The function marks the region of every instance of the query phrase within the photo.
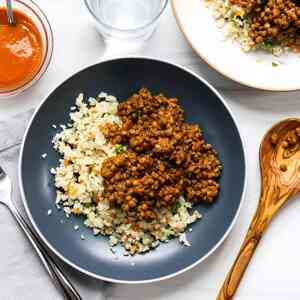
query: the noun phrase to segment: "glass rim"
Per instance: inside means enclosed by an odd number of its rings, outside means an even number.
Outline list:
[[[53,32],[48,18],[41,8],[35,1],[31,0],[14,0],[17,2],[26,7],[32,11],[38,19],[41,24],[42,25],[46,40],[46,48],[45,53],[43,59],[39,68],[33,77],[22,85],[10,90],[0,91],[0,98],[7,98],[15,96],[21,93],[29,88],[37,82],[44,74],[48,68],[50,64],[53,55],[54,41]]]
[[[90,13],[94,19],[102,25],[108,28],[113,30],[122,32],[126,32],[144,29],[145,28],[153,24],[153,23],[159,19],[159,18],[163,13],[167,5],[169,0],[163,0],[164,2],[161,9],[159,11],[152,19],[152,20],[141,26],[135,27],[136,28],[125,29],[121,29],[110,25],[102,21],[94,12],[89,3],[89,0],[84,0],[85,5]]]

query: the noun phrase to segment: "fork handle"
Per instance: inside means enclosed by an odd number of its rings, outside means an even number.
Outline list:
[[[45,248],[39,240],[36,234],[29,226],[25,220],[14,205],[8,205],[9,210],[15,218],[19,225],[23,230],[36,252],[40,258],[44,266],[65,299],[70,300],[82,300],[81,296],[78,293],[72,284],[63,273],[59,266],[55,262],[50,256]]]

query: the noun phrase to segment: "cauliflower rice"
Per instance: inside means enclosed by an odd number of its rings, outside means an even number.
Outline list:
[[[123,211],[119,208],[110,206],[108,202],[100,197],[104,190],[102,177],[100,173],[103,162],[108,158],[116,155],[119,150],[116,146],[109,143],[105,138],[102,129],[106,124],[111,123],[122,124],[117,114],[118,102],[115,97],[102,93],[96,99],[90,98],[85,103],[83,93],[76,98],[76,107],[71,107],[70,122],[66,125],[60,125],[61,131],[55,135],[53,141],[54,149],[60,153],[62,157],[59,161],[59,165],[50,171],[55,177],[55,185],[57,189],[56,204],[63,207],[66,214],[83,215],[85,219],[84,224],[93,230],[94,234],[108,236],[110,247],[120,244],[125,248],[124,255],[146,252],[156,247],[162,242],[166,242],[176,236],[183,245],[190,246],[185,234],[188,225],[197,221],[202,216],[196,211],[190,212],[191,203],[180,197],[172,210],[164,208],[160,210],[158,218],[151,222],[141,221],[133,228]],[[95,197],[101,200],[96,204]]]

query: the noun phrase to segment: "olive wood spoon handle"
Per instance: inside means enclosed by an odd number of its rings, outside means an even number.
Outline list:
[[[251,223],[243,243],[237,256],[228,274],[218,295],[217,300],[228,300],[232,299],[237,289],[245,271],[251,259],[262,236],[269,223],[270,219],[266,216],[264,214],[260,206],[251,222]]]
[[[263,139],[260,148],[260,163],[262,187],[258,208],[252,221],[240,250],[229,272],[217,297],[217,300],[228,300],[232,299],[237,289],[245,271],[253,255],[262,236],[271,220],[280,208],[293,196],[299,192],[300,188],[300,119],[292,118],[278,123],[269,130]],[[287,149],[289,142],[291,147]]]

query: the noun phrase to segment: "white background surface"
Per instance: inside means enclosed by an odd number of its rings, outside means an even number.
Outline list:
[[[176,278],[159,283],[137,286],[107,284],[102,288],[102,283],[80,278],[81,284],[91,293],[85,293],[87,299],[114,299],[131,300],[154,299],[164,300],[168,299],[205,300],[215,299],[220,286],[235,257],[256,207],[259,195],[260,179],[258,164],[258,150],[261,139],[266,130],[275,122],[290,116],[300,116],[300,99],[298,92],[274,93],[258,91],[243,87],[226,79],[212,70],[193,53],[179,31],[169,6],[161,21],[157,30],[144,49],[133,54],[148,55],[170,60],[190,68],[210,81],[225,97],[237,118],[241,131],[245,138],[248,164],[248,187],[244,204],[236,224],[227,240],[215,253],[204,262],[192,270]],[[48,72],[36,86],[22,95],[12,99],[0,101],[0,120],[35,106],[55,87],[73,73],[88,65],[93,64],[103,59],[105,51],[103,43],[93,28],[81,0],[37,0],[38,4],[45,10],[53,27],[55,40],[54,56]],[[300,208],[300,199],[295,199],[283,209],[267,231],[245,275],[235,299],[246,300],[261,300],[300,299],[300,224],[299,220]],[[9,214],[4,208],[0,206],[0,299],[26,300],[33,299],[60,299],[43,268],[20,231],[15,226]],[[194,28],[201,33],[202,28]],[[98,289],[103,292],[94,292]],[[9,154],[5,159],[9,160]]]

